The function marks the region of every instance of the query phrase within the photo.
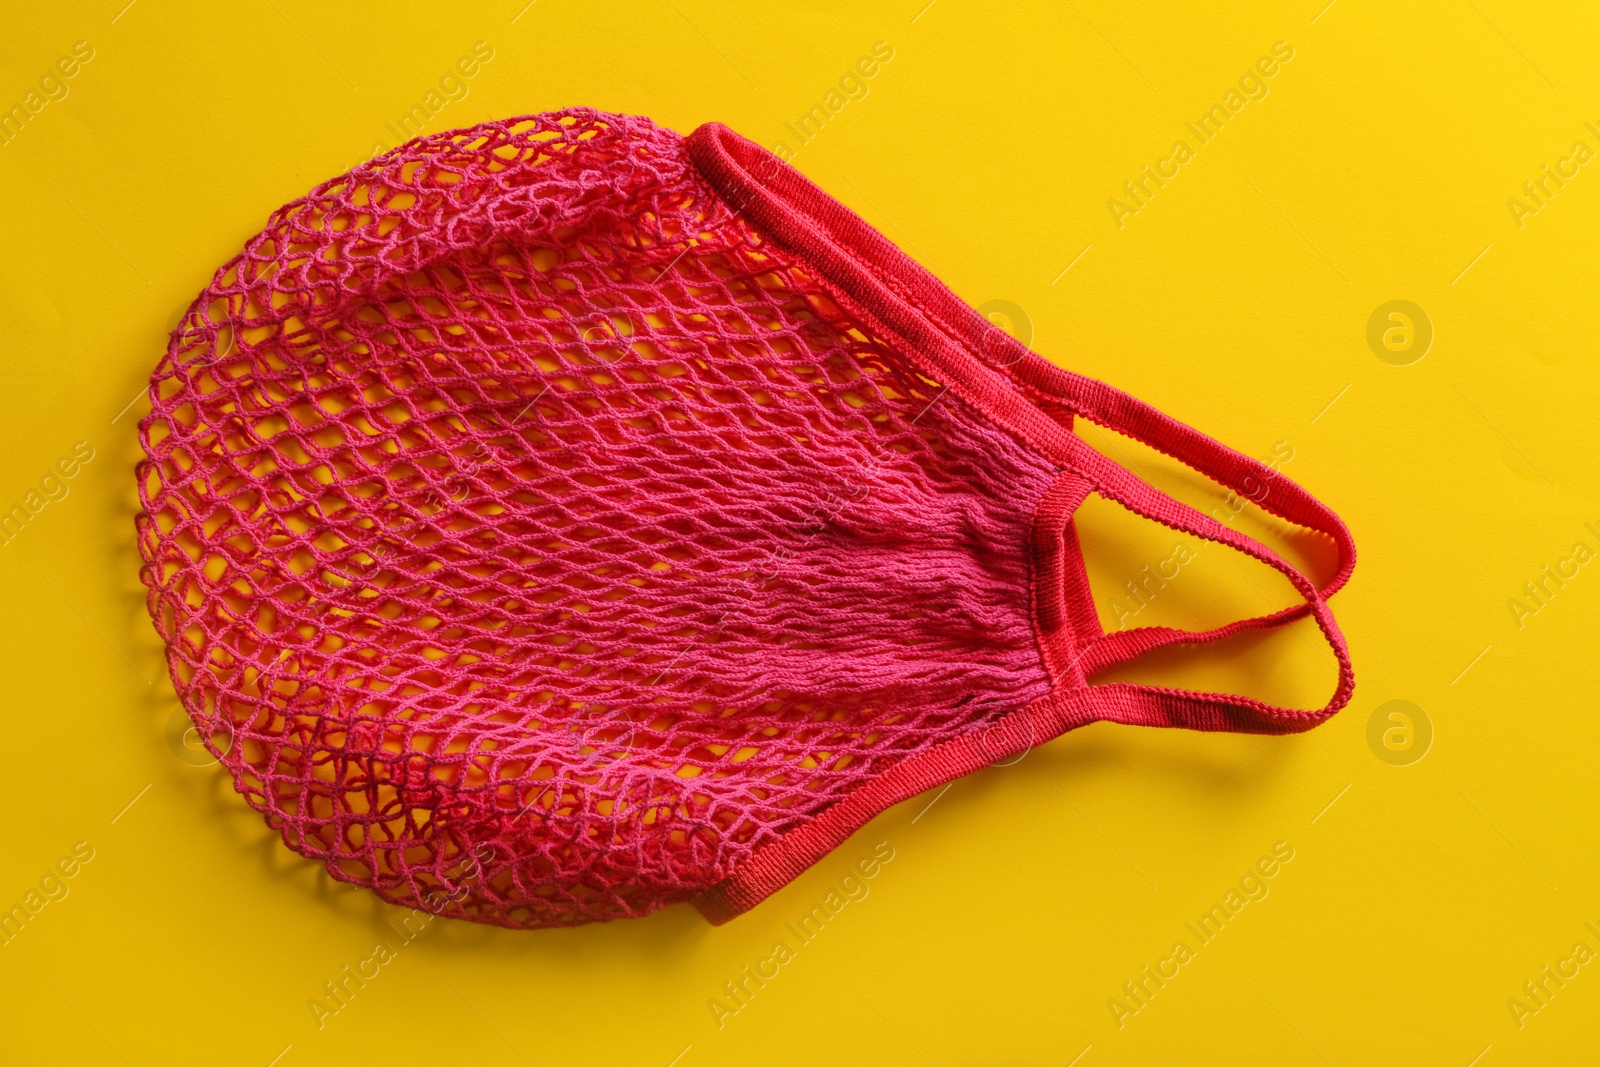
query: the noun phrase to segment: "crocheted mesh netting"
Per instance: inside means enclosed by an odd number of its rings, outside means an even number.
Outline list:
[[[1052,469],[903,362],[716,196],[687,158],[682,137],[642,120],[576,109],[420,138],[281,208],[190,307],[153,377],[140,471],[142,575],[178,695],[240,791],[294,849],[395,902],[510,927],[566,925],[645,913],[704,891],[751,854],[899,761],[1048,692],[1028,609],[1027,528]]]

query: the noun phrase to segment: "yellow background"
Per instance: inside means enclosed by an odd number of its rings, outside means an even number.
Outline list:
[[[97,454],[0,554],[6,762],[0,906],[11,908],[80,840],[95,856],[0,952],[0,1060],[10,1063],[268,1063],[795,1064],[1556,1064],[1590,1062],[1600,1039],[1600,963],[1590,963],[1520,1026],[1506,1002],[1600,928],[1595,641],[1600,564],[1590,562],[1521,624],[1507,603],[1600,526],[1596,357],[1600,162],[1591,162],[1520,226],[1506,202],[1600,125],[1600,11],[1586,5],[1466,0],[1158,4],[661,0],[605,7],[562,0],[364,5],[101,0],[12,6],[0,44],[0,105],[10,108],[80,39],[95,56],[0,152],[1,507],[16,505],[79,440]],[[362,158],[477,40],[495,55],[429,129],[579,104],[646,115],[681,132],[715,118],[768,145],[788,141],[797,165],[978,304],[1009,300],[1040,353],[1132,392],[1257,457],[1287,444],[1285,472],[1340,511],[1363,553],[1352,585],[1334,600],[1358,667],[1355,702],[1321,729],[1287,739],[1094,726],[887,813],[755,912],[714,930],[686,907],[599,928],[522,933],[437,921],[319,1028],[307,1002],[386,937],[398,913],[288,853],[231,792],[224,775],[168,741],[175,701],[144,609],[133,536],[136,401],[174,315],[277,206]],[[1316,705],[1332,685],[1328,659],[1302,634],[1141,668]],[[864,900],[851,904],[720,1029],[707,1005],[880,840],[895,849]],[[1107,1002],[1157,960],[1279,840],[1295,850],[1269,887],[1119,1029]],[[1264,606],[1258,596],[1215,548],[1202,551],[1138,621],[1211,621]],[[1098,509],[1084,517],[1103,613],[1124,578],[1171,553],[1174,539]],[[1394,298],[1420,305],[1436,331],[1424,359],[1393,366],[1367,346],[1368,316]],[[1368,744],[1368,717],[1391,699],[1417,704],[1435,732],[1423,759],[1397,767]],[[1279,40],[1295,55],[1207,146],[1184,131]],[[806,145],[785,130],[881,40],[895,57]],[[1119,229],[1106,202],[1182,138],[1196,155]]]

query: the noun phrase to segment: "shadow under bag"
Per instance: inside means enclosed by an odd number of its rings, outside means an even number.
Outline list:
[[[559,926],[638,915],[686,901],[719,924],[759,903],[888,806],[1093,721],[1267,733],[1305,731],[1347,704],[1354,684],[1346,648],[1326,602],[1352,572],[1354,547],[1340,519],[1288,479],[1116,390],[1053,366],[1000,332],[872,228],[763,149],[713,122],[684,137],[641,119],[578,108],[420,137],[283,206],[191,305],[153,376],[139,468],[141,572],[178,696],[242,794],[295,849],[393,902],[509,927]],[[1091,492],[1173,529],[1231,547],[1282,572],[1302,598],[1293,607],[1201,633],[1154,626],[1105,633],[1097,619],[1071,516]],[[1338,657],[1338,684],[1326,708],[1299,712],[1236,696],[1086,679],[1162,645],[1205,642],[1310,616]],[[1337,573],[1321,587],[1264,545],[1159,492],[1073,434],[1079,417],[1147,443],[1337,547]]]

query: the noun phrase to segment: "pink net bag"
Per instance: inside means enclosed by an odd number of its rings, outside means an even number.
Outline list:
[[[294,849],[392,902],[508,927],[556,926],[640,915],[685,900],[722,923],[781,887],[885,807],[1094,720],[1277,733],[1309,729],[1349,701],[1351,665],[1326,601],[1348,578],[1355,552],[1340,520],[1291,481],[1113,389],[1054,367],[1001,333],[859,219],[761,148],[712,123],[686,138],[639,118],[575,109],[421,137],[282,207],[193,303],[152,377],[139,471],[141,572],[178,696],[243,796]],[[1071,515],[1090,493],[1278,568],[1302,597],[1292,608],[1202,633],[1154,626],[1104,633],[1094,612]],[[1297,712],[1243,697],[1087,680],[1094,673],[1162,645],[1202,642],[1310,616],[1336,651],[1339,682],[1326,708]],[[1340,554],[1336,574],[1320,586],[1263,545],[1156,491],[1073,434],[1074,417],[1087,417],[1178,457],[1284,519],[1327,535]]]

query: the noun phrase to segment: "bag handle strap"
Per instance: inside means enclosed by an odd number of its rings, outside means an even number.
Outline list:
[[[1071,373],[1033,356],[1007,370],[1047,408],[1054,407],[1138,440],[1256,502],[1269,513],[1331,537],[1339,553],[1336,573],[1321,587],[1267,546],[1155,488],[1071,435],[1072,460],[1097,492],[1144,517],[1191,535],[1230,547],[1283,573],[1301,597],[1301,604],[1199,632],[1166,627],[1141,627],[1098,636],[1081,652],[1085,675],[1167,645],[1216,641],[1247,630],[1275,627],[1309,615],[1316,623],[1338,663],[1338,682],[1329,703],[1314,712],[1287,709],[1251,698],[1129,683],[1107,683],[1074,689],[1070,702],[1080,709],[1088,699],[1094,717],[1133,724],[1276,733],[1307,730],[1347,705],[1355,684],[1346,643],[1325,600],[1346,583],[1356,561],[1353,539],[1337,515],[1288,478],[1112,387]]]
[[[1338,683],[1326,706],[1316,711],[1297,711],[1242,696],[1200,693],[1132,683],[1106,683],[1087,687],[1100,696],[1099,717],[1135,724],[1275,733],[1307,730],[1347,705],[1355,683],[1347,646],[1320,588],[1266,545],[1157,490],[1085,445],[1082,465],[1095,490],[1139,515],[1173,528],[1234,549],[1276,569],[1288,579],[1302,598],[1302,604],[1271,614],[1237,621],[1199,633],[1150,626],[1106,636],[1119,660],[1165,645],[1215,641],[1249,629],[1277,626],[1310,614],[1333,653],[1338,665]]]
[[[1140,442],[1180,462],[1246,498],[1277,517],[1327,535],[1338,549],[1339,565],[1331,579],[1318,590],[1323,597],[1330,597],[1346,584],[1355,564],[1355,546],[1347,527],[1334,512],[1293,481],[1269,467],[1168,416],[1152,406],[1107,384],[1064,370],[1029,352],[1030,357],[1007,369],[1016,380],[1048,408],[1055,406]]]

